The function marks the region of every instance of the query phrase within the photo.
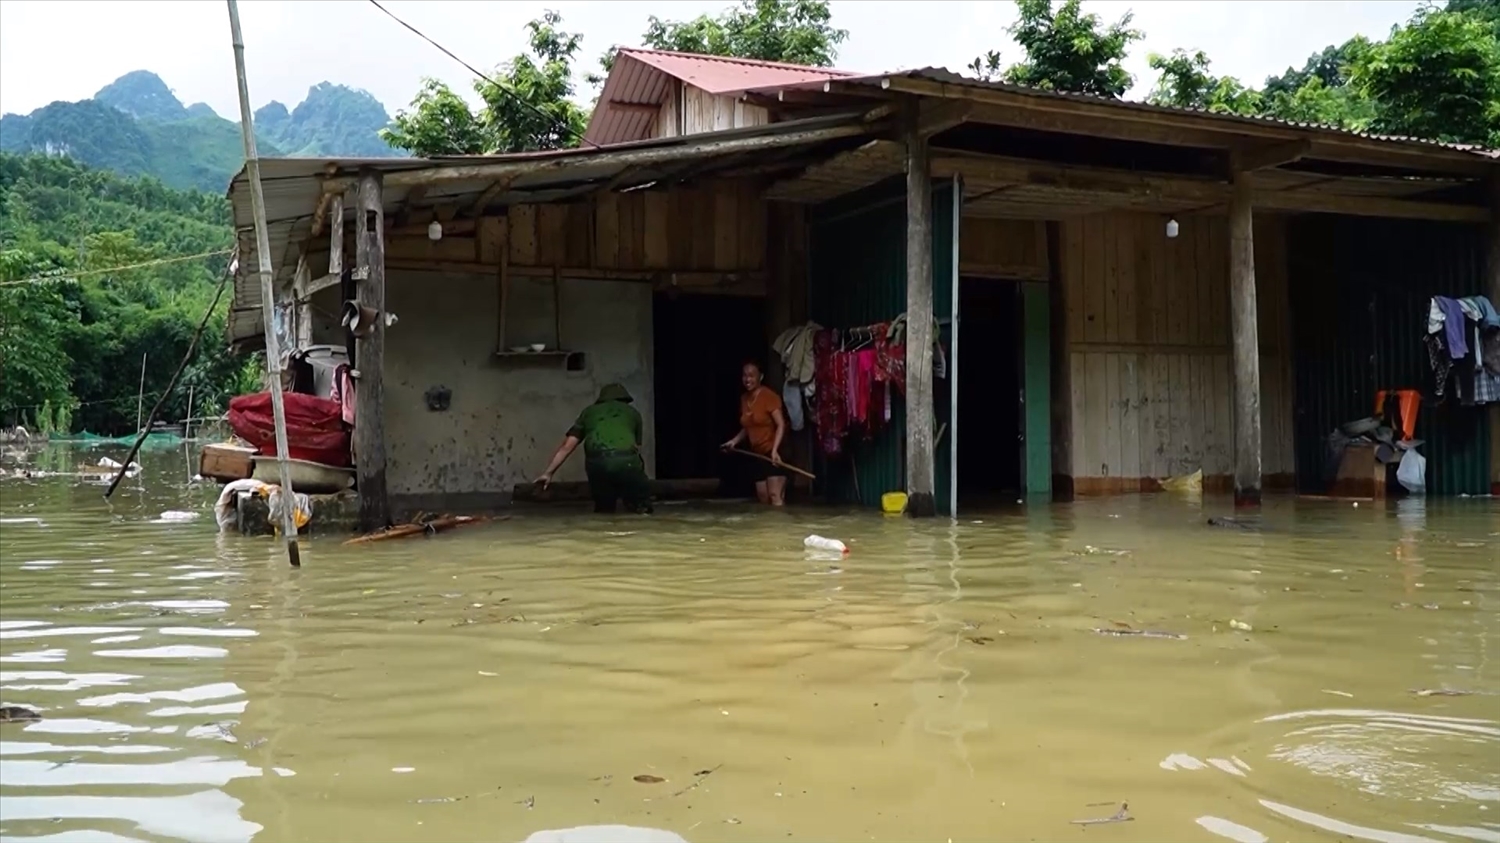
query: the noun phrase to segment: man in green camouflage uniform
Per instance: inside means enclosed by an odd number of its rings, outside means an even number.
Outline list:
[[[536,481],[544,488],[549,485],[555,472],[581,443],[585,451],[585,468],[596,513],[613,513],[618,500],[623,500],[628,512],[651,513],[649,482],[640,451],[643,425],[639,412],[632,406],[633,398],[624,386],[616,383],[604,386],[595,402],[582,411],[556,451],[547,469]]]

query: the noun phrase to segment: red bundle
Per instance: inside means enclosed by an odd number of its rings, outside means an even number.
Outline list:
[[[284,398],[289,458],[342,467],[350,465],[350,436],[341,419],[341,405],[336,402],[301,393],[287,393]],[[276,456],[274,420],[270,392],[235,397],[230,403],[228,421],[235,434],[256,448],[259,455]]]

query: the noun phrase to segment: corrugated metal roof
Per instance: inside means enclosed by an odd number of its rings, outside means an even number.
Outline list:
[[[857,72],[773,62],[655,50],[627,48],[617,51],[615,63],[602,89],[585,134],[588,142],[605,145],[644,138],[652,135],[657,114],[637,106],[660,106],[667,102],[677,80],[716,95],[723,95],[859,76]]]
[[[888,73],[841,77],[838,81],[863,85],[882,85],[888,80],[902,78],[920,80],[966,88],[1003,91],[1026,96],[1084,102],[1143,112],[1180,115],[1187,114],[1222,123],[1280,127],[1422,147],[1428,150],[1442,149],[1473,154],[1488,158],[1500,158],[1500,151],[1489,150],[1477,145],[1446,142],[1406,136],[1398,136],[1351,130],[1322,124],[1292,121],[1270,116],[1251,116],[1213,112],[1201,109],[1158,105],[1143,102],[1119,100],[1085,93],[1061,92],[998,81],[989,81],[965,76],[942,67],[927,67]],[[779,86],[784,89],[807,89],[820,90],[829,80]]]
[[[260,166],[272,260],[273,287],[291,286],[302,245],[311,234],[312,220],[323,192],[323,177],[332,172],[348,173],[367,167],[386,174],[437,167],[534,162],[538,169],[512,179],[505,193],[489,198],[494,204],[558,202],[590,192],[629,169],[632,184],[671,180],[690,168],[695,175],[712,176],[713,168],[704,164],[715,159],[725,166],[753,165],[758,159],[784,157],[790,146],[820,147],[821,141],[791,139],[763,150],[717,152],[707,159],[701,149],[735,140],[798,134],[848,125],[845,135],[875,128],[862,123],[859,114],[842,114],[677,138],[664,138],[599,148],[576,148],[491,156],[458,156],[428,159],[402,158],[336,159],[298,158],[262,159]],[[228,327],[230,343],[243,343],[262,335],[261,299],[258,281],[259,266],[248,180],[243,168],[234,178],[228,190],[240,257]],[[476,198],[495,182],[494,177],[478,177],[471,181],[446,182],[424,191],[423,201],[436,204]],[[665,162],[645,165],[618,162],[620,153],[656,149],[670,152]],[[409,188],[386,184],[382,199],[388,215],[408,203]],[[567,167],[545,166],[567,161]],[[346,207],[346,217],[353,217],[352,208]]]
[[[619,55],[632,57],[673,77],[715,95],[721,95],[818,81],[861,76],[859,72],[775,62],[645,49],[621,49]]]

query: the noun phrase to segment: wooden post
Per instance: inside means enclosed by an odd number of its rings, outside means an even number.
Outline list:
[[[1252,190],[1249,173],[1237,169],[1233,174],[1233,190],[1229,218],[1230,240],[1230,272],[1235,435],[1234,446],[1234,498],[1236,507],[1259,507],[1261,497],[1261,470],[1262,466],[1259,356],[1252,214]]]
[[[354,446],[359,497],[359,528],[367,532],[389,526],[390,518],[386,473],[383,407],[383,376],[384,336],[386,329],[386,304],[382,175],[373,169],[364,169],[359,174],[356,225],[356,303],[377,314],[368,334],[357,341],[355,368],[357,372]]]
[[[1486,295],[1495,306],[1500,307],[1500,168],[1495,168],[1490,177],[1489,203],[1491,214],[1487,232],[1487,271]],[[1500,494],[1500,404],[1492,404],[1489,409],[1490,453],[1490,494]]]
[[[331,198],[329,213],[330,217],[330,245],[328,275],[338,277],[342,275],[344,262],[343,258],[345,241],[344,230],[344,193],[334,193]]]
[[[1068,308],[1077,304],[1069,301],[1063,265],[1064,260],[1077,260],[1079,256],[1064,256],[1062,250],[1061,222],[1046,222],[1045,231],[1051,328],[1050,337],[1051,350],[1052,498],[1053,502],[1069,502],[1074,499],[1072,437],[1073,431],[1071,365],[1071,338],[1069,334]]]
[[[920,133],[918,101],[914,98],[905,104],[903,131],[906,146],[907,196],[906,314],[907,318],[906,362],[906,480],[909,514],[914,517],[933,517],[936,513],[935,476],[933,360],[933,307],[931,190],[928,145]]]
[[[281,355],[276,336],[276,292],[271,282],[271,237],[266,228],[266,195],[260,184],[260,154],[255,151],[255,123],[250,112],[250,86],[245,80],[245,40],[240,31],[240,11],[234,0],[226,0],[229,4],[229,34],[234,40],[234,70],[240,96],[240,141],[245,145],[245,174],[250,183],[250,213],[255,219],[255,268],[260,277],[260,313],[262,329],[266,332],[266,377],[271,383],[271,420],[276,429],[276,467],[284,503],[281,509],[281,535],[286,541],[287,558],[295,569],[302,567],[302,553],[297,544],[297,497],[292,491],[292,472],[286,456],[286,405],[281,396]]]

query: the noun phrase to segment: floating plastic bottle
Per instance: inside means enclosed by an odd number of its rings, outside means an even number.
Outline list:
[[[844,543],[838,540],[815,535],[810,535],[804,541],[804,547],[810,550],[827,551],[843,554],[847,554],[849,552]]]

